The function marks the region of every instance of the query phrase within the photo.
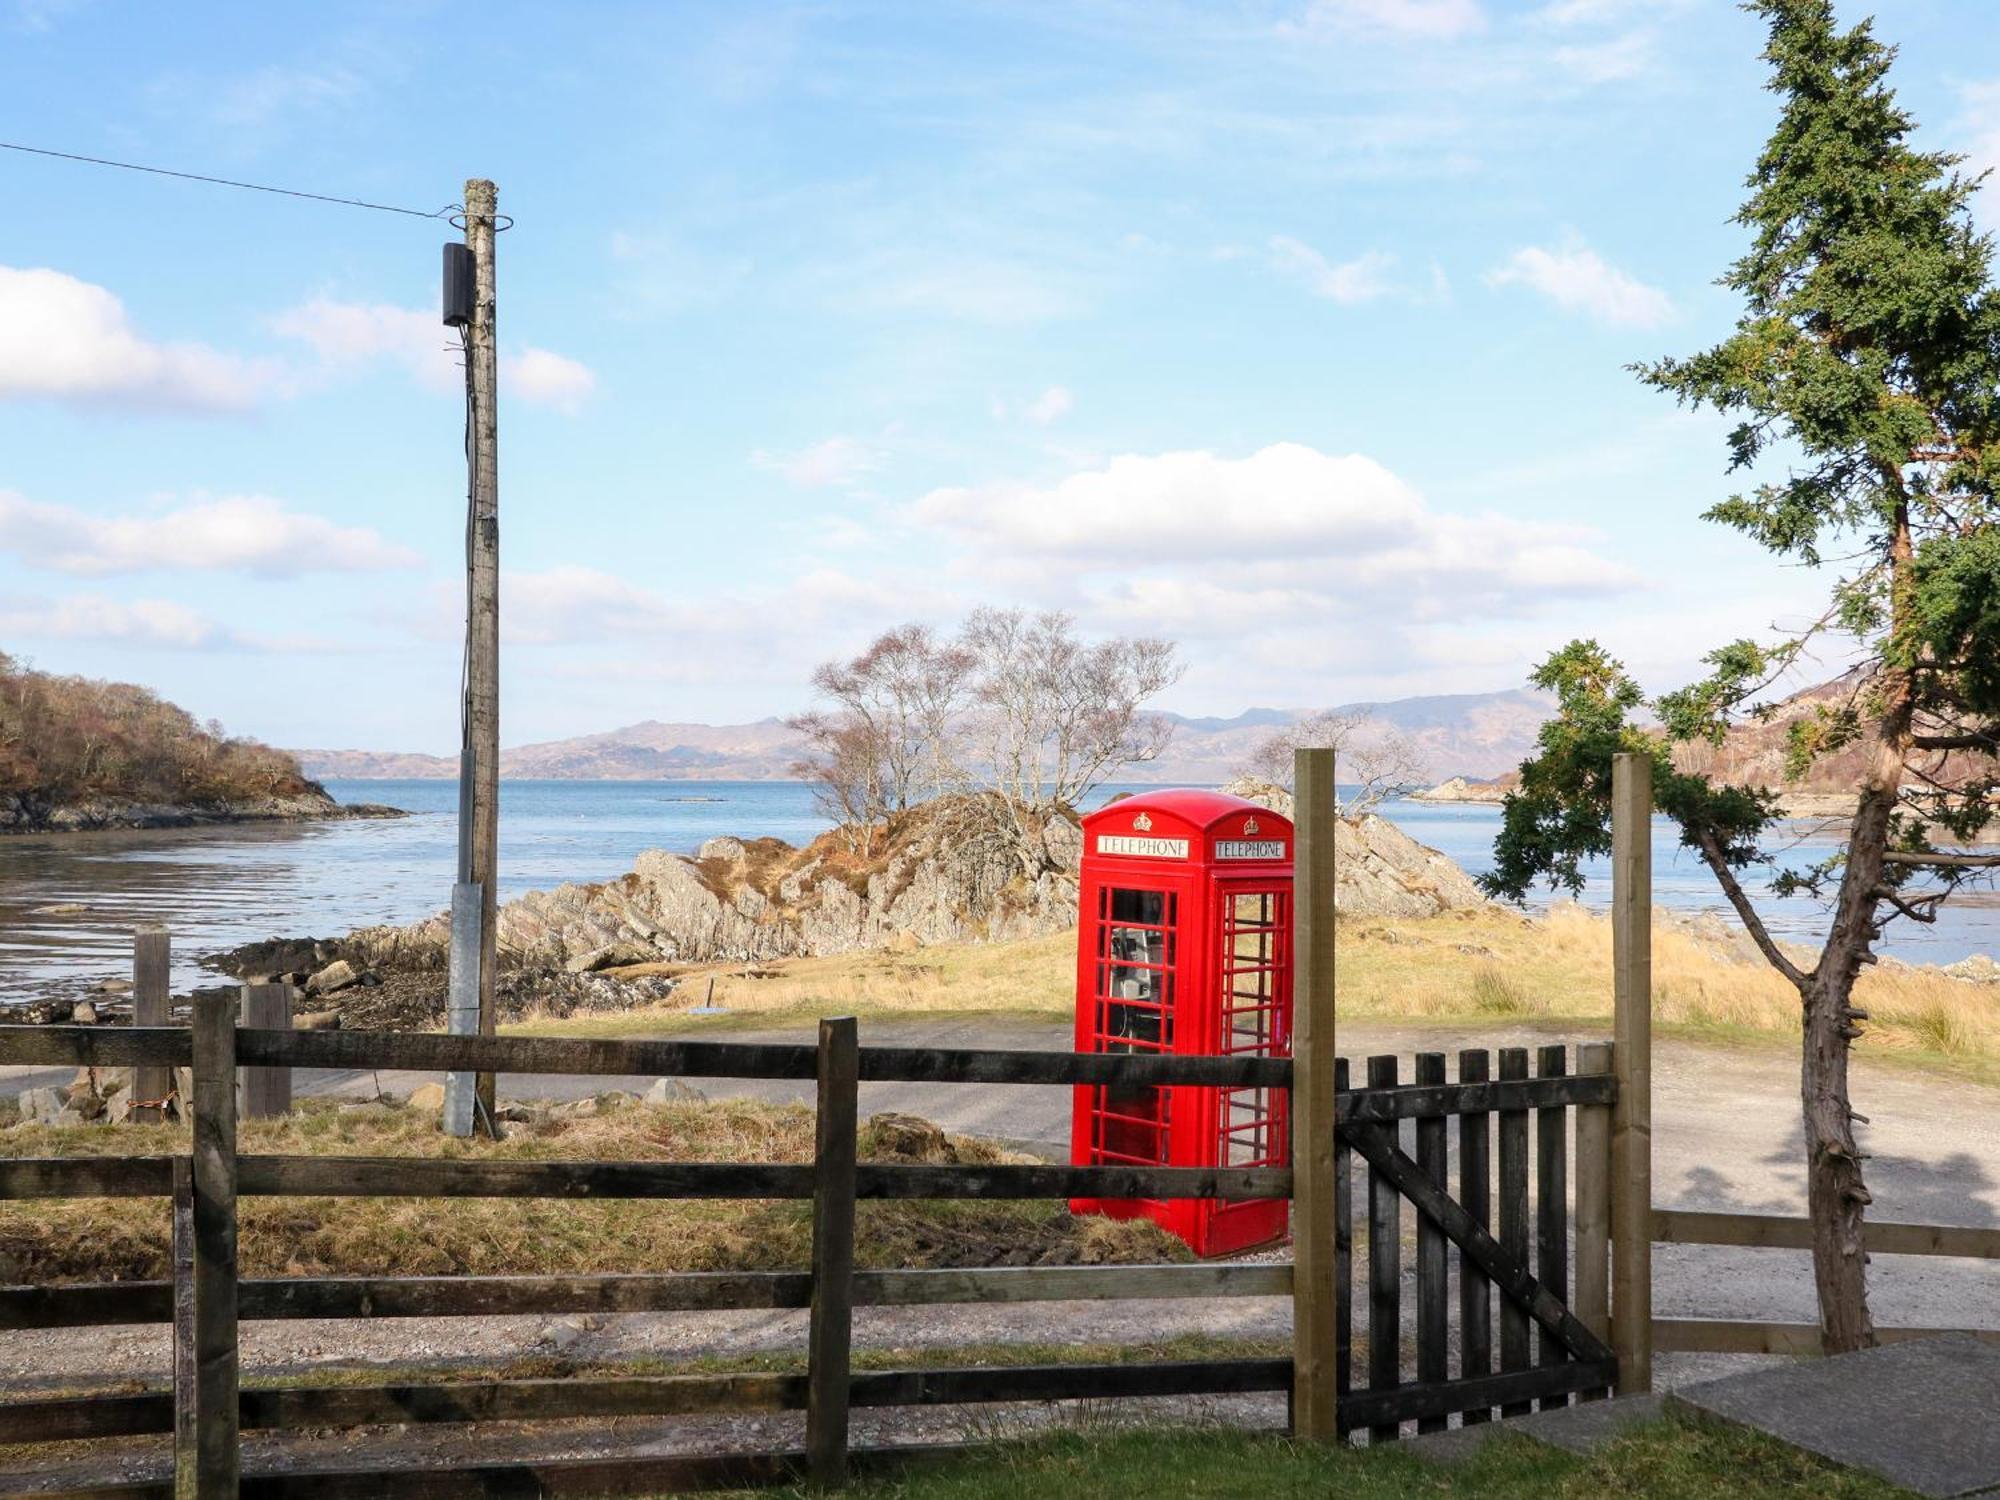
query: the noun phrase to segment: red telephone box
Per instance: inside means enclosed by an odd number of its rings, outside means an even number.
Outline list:
[[[1292,1014],[1291,929],[1293,830],[1289,819],[1241,798],[1206,790],[1165,790],[1125,798],[1083,818],[1075,1048],[1081,1052],[1289,1055]],[[1283,1166],[1289,1162],[1288,1097],[1282,1089],[1242,1088],[1078,1086],[1074,1091],[1072,1161],[1082,1165]],[[1235,1201],[1073,1200],[1073,1211],[1153,1219],[1206,1257],[1275,1242],[1287,1233],[1288,1204],[1282,1200]]]

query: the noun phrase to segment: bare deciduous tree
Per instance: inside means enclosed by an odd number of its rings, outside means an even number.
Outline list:
[[[940,642],[927,626],[912,624],[884,633],[852,660],[823,663],[813,674],[814,689],[832,705],[786,721],[807,740],[808,754],[791,769],[818,786],[821,810],[843,825],[868,830],[926,794],[936,796],[965,780],[958,756],[960,723],[969,700],[970,653],[956,642]]]
[[[1076,635],[1073,618],[1061,612],[985,608],[972,614],[961,638],[975,660],[975,733],[982,760],[1017,829],[1024,864],[1034,873],[1041,855],[1040,825],[1051,813],[1073,808],[1115,768],[1156,759],[1171,738],[1172,724],[1161,716],[1144,712],[1142,705],[1179,679],[1182,670],[1173,643],[1154,638],[1118,637],[1087,645]]]
[[[1276,730],[1256,747],[1244,767],[1244,773],[1289,787],[1296,749],[1330,748],[1336,751],[1341,784],[1356,788],[1340,803],[1343,815],[1354,818],[1371,811],[1386,799],[1424,785],[1426,768],[1421,750],[1404,732],[1365,713],[1324,710]]]
[[[1157,757],[1168,741],[1172,725],[1142,706],[1181,675],[1174,645],[1163,640],[1125,637],[1085,643],[1065,613],[982,608],[971,616],[957,639],[941,640],[927,627],[912,624],[884,634],[853,660],[823,664],[813,675],[814,688],[829,705],[786,721],[806,739],[807,753],[792,769],[817,785],[821,810],[849,829],[855,847],[872,847],[873,829],[920,797],[978,785],[997,790],[1017,833],[1024,868],[1034,875],[1045,857],[1039,831],[1050,816],[1078,805],[1113,769]]]
[[[804,738],[807,752],[790,766],[792,773],[812,784],[816,808],[837,826],[852,852],[871,854],[876,830],[886,820],[890,810],[883,775],[884,768],[880,738],[867,723],[851,713],[814,711],[791,717],[784,722]]]

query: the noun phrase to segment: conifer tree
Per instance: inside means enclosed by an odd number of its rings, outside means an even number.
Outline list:
[[[2000,547],[1994,497],[2000,476],[2000,307],[1989,279],[1993,242],[1974,228],[1968,206],[1982,179],[1959,172],[1960,158],[1913,148],[1913,123],[1886,83],[1894,54],[1865,23],[1840,31],[1829,0],[1757,0],[1745,7],[1763,19],[1780,121],[1757,162],[1739,218],[1751,245],[1721,281],[1744,299],[1734,333],[1710,350],[1640,368],[1641,379],[1684,402],[1734,415],[1728,454],[1746,487],[1705,513],[1790,562],[1827,570],[1827,610],[1812,628],[1777,639],[1728,643],[1707,656],[1708,677],[1653,701],[1658,730],[1635,726],[1642,691],[1596,642],[1574,641],[1533,675],[1561,704],[1507,805],[1489,890],[1518,900],[1536,880],[1580,888],[1580,860],[1607,852],[1611,755],[1638,749],[1655,757],[1657,805],[1707,866],[1767,962],[1799,991],[1803,1023],[1802,1091],[1814,1262],[1824,1349],[1837,1353],[1873,1343],[1861,1230],[1868,1194],[1849,1095],[1849,1048],[1867,1020],[1853,989],[1890,922],[1934,923],[1939,905],[1964,883],[2000,865],[2000,854],[1968,847],[1993,818],[2000,773]],[[1793,722],[1787,747],[1794,776],[1828,753],[1854,746],[1866,763],[1855,811],[1838,855],[1807,871],[1772,872],[1773,893],[1817,895],[1826,907],[1825,939],[1813,962],[1796,958],[1773,938],[1752,896],[1761,834],[1780,817],[1776,792],[1730,786],[1676,768],[1675,746],[1722,740],[1822,634],[1861,644],[1852,693]]]

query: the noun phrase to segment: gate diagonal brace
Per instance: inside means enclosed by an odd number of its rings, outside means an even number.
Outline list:
[[[1434,1184],[1384,1127],[1342,1124],[1338,1134],[1422,1213],[1429,1217],[1453,1244],[1465,1252],[1505,1296],[1520,1305],[1577,1360],[1594,1361],[1615,1359],[1611,1350],[1464,1209]]]

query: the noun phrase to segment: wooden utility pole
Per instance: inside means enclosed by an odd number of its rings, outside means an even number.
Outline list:
[[[468,409],[467,459],[469,472],[467,546],[468,598],[461,758],[458,884],[476,888],[477,922],[477,943],[452,944],[451,994],[468,995],[476,988],[478,1033],[491,1036],[496,1024],[499,669],[497,382],[495,249],[497,191],[493,182],[474,178],[466,183],[464,201],[465,240],[474,262],[474,306],[466,333]],[[494,1074],[476,1075],[476,1100],[490,1123],[494,1102]],[[446,1122],[464,1121],[464,1133],[470,1132],[472,1111],[447,1102]],[[476,954],[476,987],[460,967]]]
[[[1613,757],[1613,858],[1614,1068],[1619,1084],[1612,1114],[1611,1273],[1611,1342],[1618,1359],[1618,1394],[1627,1395],[1651,1390],[1652,1373],[1651,917],[1652,877],[1652,761],[1644,754],[1622,753]]]
[[[1293,994],[1294,998],[1292,1118],[1294,1301],[1294,1352],[1293,1427],[1298,1438],[1329,1443],[1338,1437],[1338,1373],[1336,1212],[1335,855],[1338,820],[1334,750],[1305,747],[1294,752],[1295,871],[1293,921]]]

